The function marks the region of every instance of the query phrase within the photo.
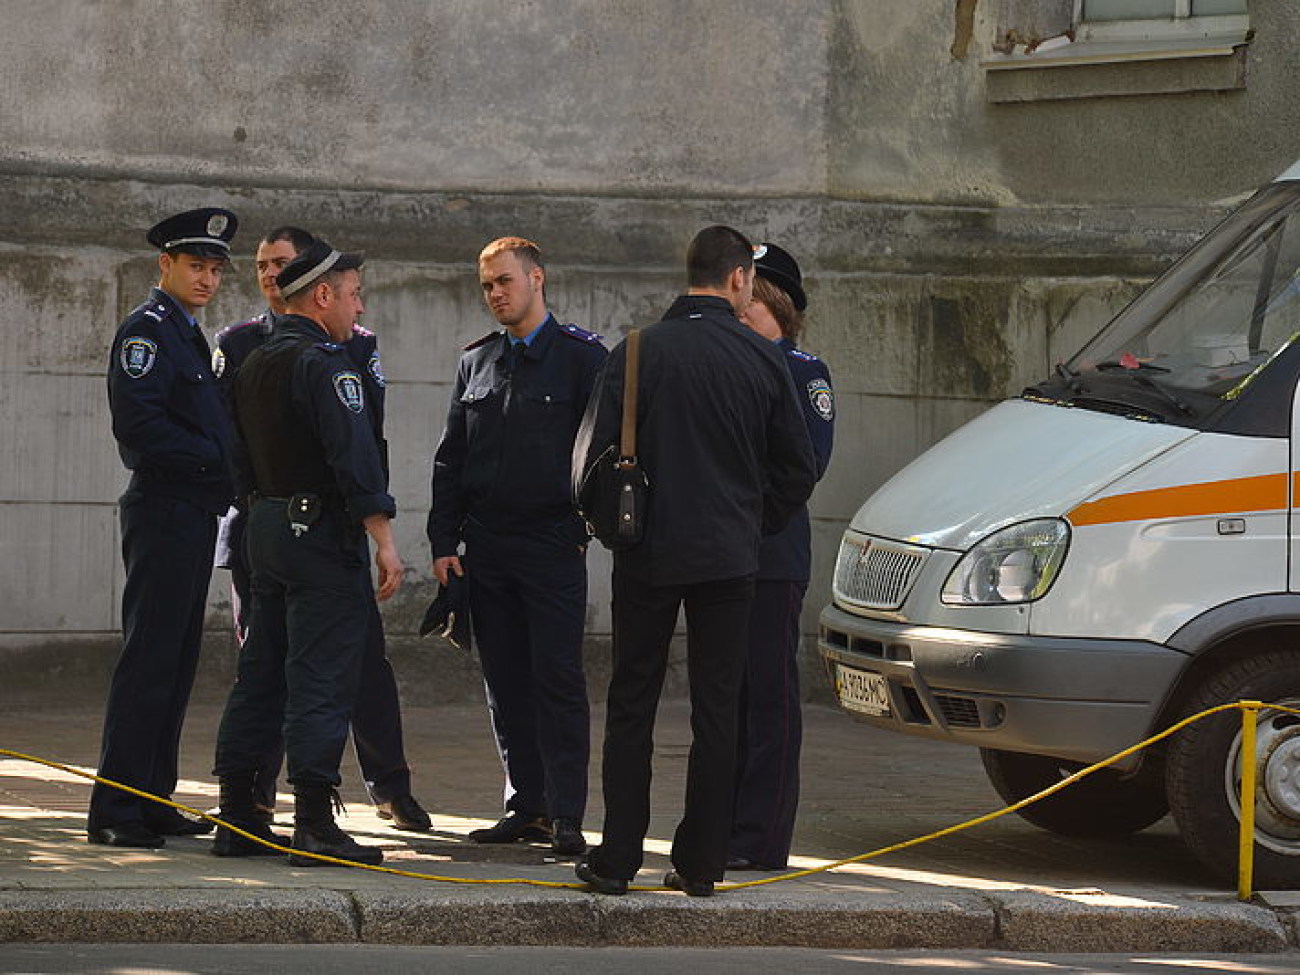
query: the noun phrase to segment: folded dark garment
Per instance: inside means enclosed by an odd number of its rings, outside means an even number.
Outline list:
[[[419,635],[423,637],[433,634],[446,640],[459,650],[469,651],[471,643],[471,628],[463,578],[449,572],[447,586],[441,586],[425,614],[419,629]]]

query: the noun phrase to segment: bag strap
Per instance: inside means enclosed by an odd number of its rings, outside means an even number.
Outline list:
[[[635,460],[636,450],[636,422],[640,329],[631,330],[627,337],[625,374],[620,445],[620,460]]]

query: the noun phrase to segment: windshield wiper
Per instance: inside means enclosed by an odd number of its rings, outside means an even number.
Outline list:
[[[1157,394],[1181,413],[1186,416],[1191,416],[1195,412],[1192,407],[1164,387],[1144,376],[1136,375],[1132,378],[1139,385]],[[1169,370],[1160,370],[1166,372]]]
[[[1114,360],[1097,363],[1095,367],[1097,371],[1103,371],[1119,369],[1129,372],[1147,372],[1168,373],[1171,369],[1149,363],[1138,362],[1134,365]]]

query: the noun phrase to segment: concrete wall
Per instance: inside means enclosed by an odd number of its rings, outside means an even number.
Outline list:
[[[633,325],[651,322],[680,288],[684,244],[701,225],[721,221],[790,247],[808,270],[812,315],[806,346],[830,362],[841,405],[835,459],[813,502],[817,573],[807,603],[805,629],[813,631],[843,526],[868,491],[956,425],[1048,371],[1222,212],[1218,200],[1247,191],[1294,160],[1298,87],[1289,42],[1300,33],[1300,12],[1287,0],[1259,0],[1247,87],[1230,93],[991,105],[979,61],[994,31],[987,3],[979,8],[971,53],[954,60],[952,6],[944,0],[720,0],[716,2],[549,0],[491,10],[472,0],[385,0],[367,5],[241,0],[207,3],[0,0],[0,200],[0,403],[7,419],[0,460],[0,675],[106,676],[116,649],[121,573],[114,502],[125,480],[109,434],[102,379],[106,349],[119,318],[143,297],[156,271],[142,233],[156,218],[191,205],[228,205],[242,216],[234,270],[206,315],[209,331],[259,310],[250,258],[258,235],[279,222],[302,223],[346,247],[367,249],[368,323],[378,331],[391,390],[390,426],[400,545],[411,569],[408,587],[385,611],[403,679],[421,696],[459,696],[475,684],[473,663],[414,640],[413,629],[432,593],[423,533],[429,458],[439,435],[458,349],[492,325],[477,294],[473,258],[484,242],[506,232],[536,237],[549,255],[551,302],[557,313],[617,340]],[[231,662],[223,573],[211,589],[209,677],[221,687]],[[596,672],[608,627],[608,557],[593,553],[590,626]]]

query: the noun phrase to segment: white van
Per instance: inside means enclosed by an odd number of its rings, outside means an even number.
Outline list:
[[[820,615],[819,647],[843,707],[873,726],[980,747],[987,774],[1004,799],[1017,801],[1196,712],[1241,698],[1300,704],[1300,169],[1300,162],[1241,206],[1141,294],[1056,374],[962,427],[899,472],[858,510],[840,544],[831,604]],[[1142,829],[1171,812],[1190,848],[1225,882],[1235,877],[1241,719],[1235,710],[1195,723],[1168,742],[1027,808],[1023,816],[1043,828],[1072,835],[1119,835]],[[1256,887],[1300,887],[1300,718],[1267,709],[1259,714]]]

